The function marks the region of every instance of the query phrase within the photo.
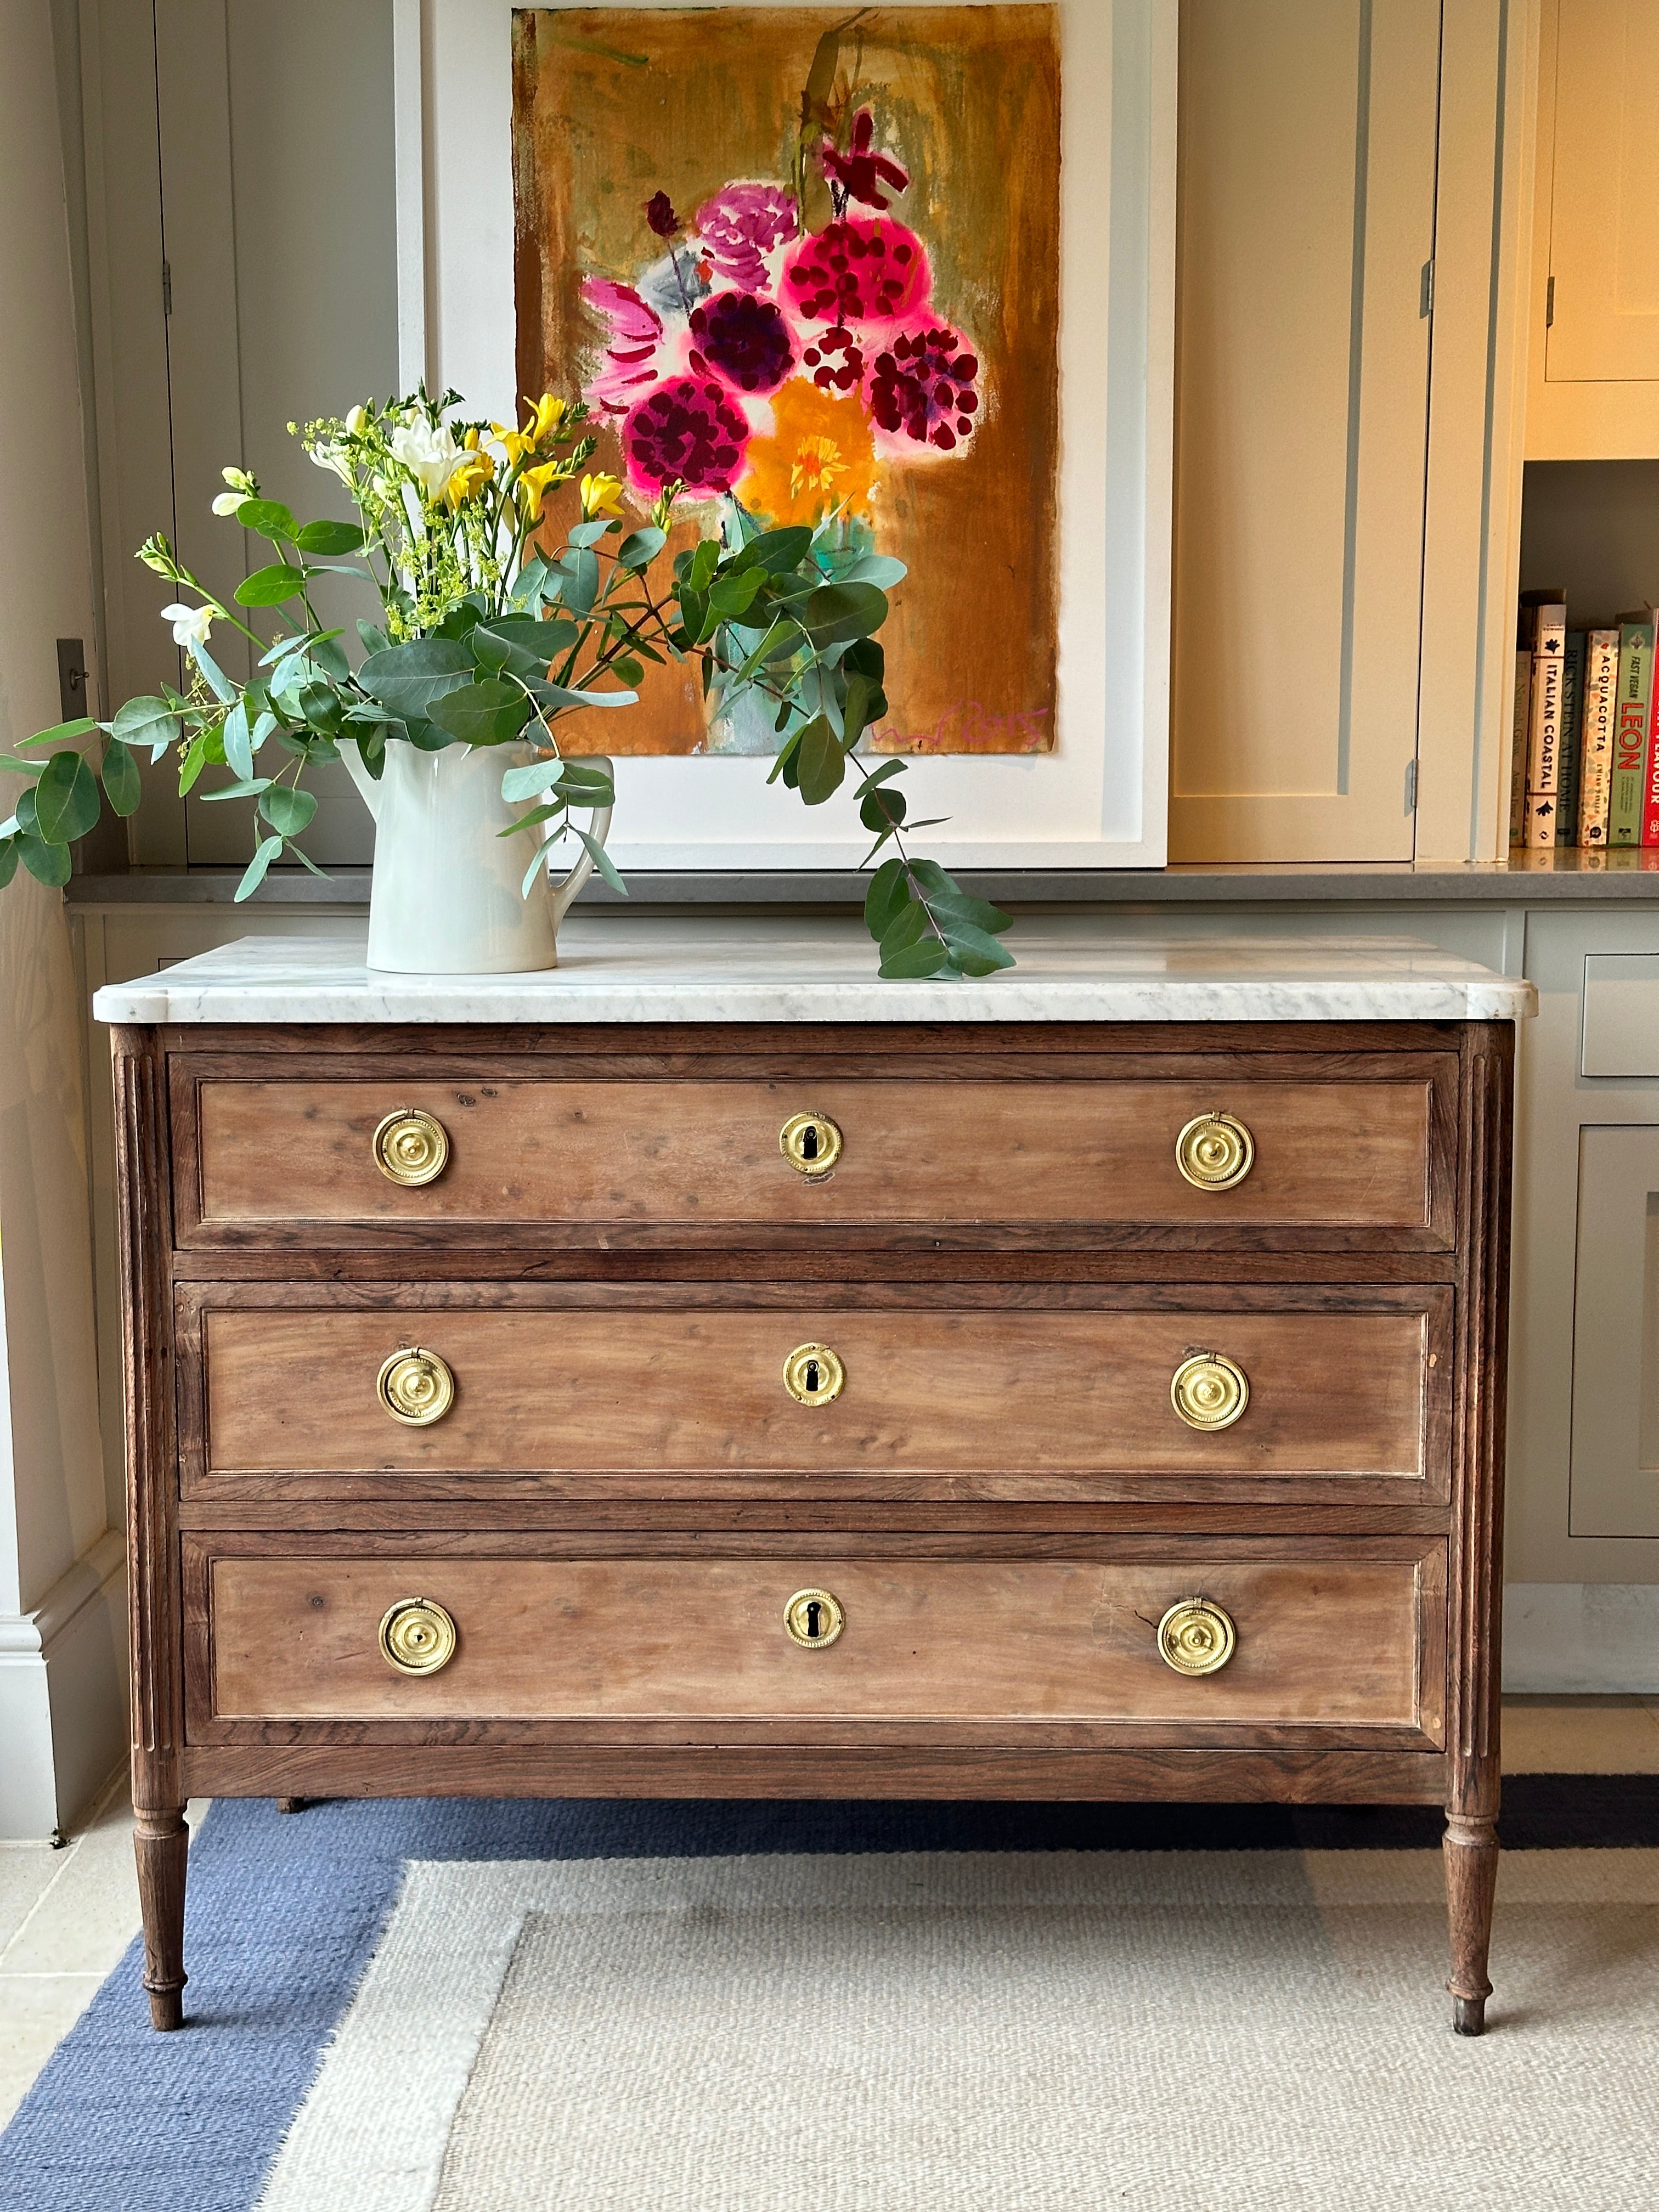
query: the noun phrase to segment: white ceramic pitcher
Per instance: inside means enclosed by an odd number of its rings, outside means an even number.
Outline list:
[[[398,740],[386,744],[384,774],[371,779],[354,744],[341,745],[341,756],[376,823],[368,958],[369,969],[401,973],[491,974],[532,972],[556,967],[556,929],[592,869],[586,848],[557,885],[544,870],[526,898],[520,893],[532,832],[507,838],[497,835],[532,803],[508,804],[501,794],[503,773],[532,757],[522,745],[472,748],[457,744],[433,753]],[[609,806],[590,810],[590,833],[603,845],[612,817]],[[609,760],[592,763],[611,773]]]

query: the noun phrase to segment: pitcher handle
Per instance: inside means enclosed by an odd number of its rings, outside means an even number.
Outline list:
[[[585,847],[562,880],[551,885],[553,923],[556,932],[568,908],[593,872],[593,859]],[[586,810],[590,815],[589,831],[599,845],[605,846],[612,818],[613,805]],[[614,767],[611,760],[603,757],[591,757],[591,764],[600,769],[614,781]]]

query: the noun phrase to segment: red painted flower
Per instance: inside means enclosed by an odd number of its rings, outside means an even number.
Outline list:
[[[734,388],[748,393],[768,393],[778,388],[794,366],[794,351],[787,325],[779,307],[773,302],[739,290],[717,294],[693,310],[689,319],[693,340],[690,365],[698,373],[712,372]]]
[[[781,289],[785,299],[803,319],[841,325],[896,321],[926,304],[932,275],[924,246],[914,233],[887,218],[846,217],[799,241],[786,258]]]
[[[632,485],[653,495],[677,478],[693,493],[713,494],[727,490],[742,470],[750,434],[750,423],[724,386],[712,378],[679,377],[661,384],[638,401],[623,421],[622,441]]]
[[[979,365],[963,337],[947,325],[923,321],[896,338],[877,356],[870,374],[867,398],[875,421],[881,428],[948,453],[971,433],[979,403],[976,389]]]
[[[899,192],[906,189],[909,180],[908,173],[890,158],[871,150],[873,131],[873,118],[869,109],[860,109],[854,118],[848,153],[843,155],[827,140],[822,147],[822,159],[826,173],[842,189],[842,206],[848,198],[884,211],[890,204],[882,195],[883,184]]]

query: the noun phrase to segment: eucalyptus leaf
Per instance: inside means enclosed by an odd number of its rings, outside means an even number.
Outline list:
[[[299,528],[290,510],[283,503],[255,497],[244,500],[236,510],[237,520],[243,526],[268,538],[294,539]]]
[[[404,721],[427,716],[434,701],[474,680],[475,665],[470,648],[459,640],[433,637],[394,646],[370,655],[358,670],[357,683],[395,717]]]
[[[366,620],[359,618],[356,626],[360,638],[366,652],[372,654],[390,649],[390,641],[385,631]]]
[[[994,936],[968,923],[951,916],[935,908],[935,919],[945,937],[954,964],[969,975],[984,975],[1014,965],[1013,957]]]
[[[614,779],[608,770],[592,762],[578,759],[567,759],[563,764],[565,772],[559,787],[562,795],[571,802],[592,810],[615,805]]]
[[[76,750],[64,750],[52,755],[46,765],[34,788],[35,826],[40,838],[51,845],[64,845],[87,834],[96,824],[101,807],[97,781],[88,762]]]
[[[188,649],[216,698],[227,706],[233,702],[236,696],[234,688],[204,646],[193,641]]]
[[[624,708],[637,703],[637,693],[630,690],[611,692],[598,692],[572,689],[549,683],[532,684],[530,687],[538,704],[554,707]]]
[[[875,586],[884,592],[906,578],[908,570],[905,563],[890,556],[876,554],[865,554],[842,572],[839,580],[844,582],[866,582]]]
[[[657,526],[649,526],[633,532],[623,538],[617,552],[617,560],[623,568],[635,571],[643,569],[662,552],[667,542],[667,533]]]
[[[246,698],[238,701],[224,721],[222,735],[226,760],[239,779],[248,780],[253,777],[253,763]]]
[[[573,526],[567,533],[568,547],[581,550],[595,546],[605,536],[609,527],[609,522],[604,519],[591,519]]]
[[[15,872],[19,859],[19,839],[14,835],[0,836],[0,890],[10,882]]]
[[[121,817],[130,817],[136,811],[142,797],[142,782],[137,762],[126,744],[112,735],[106,744],[100,770],[105,793],[113,811]]]
[[[851,643],[864,639],[884,622],[889,611],[887,597],[873,585],[859,583],[823,585],[812,592],[793,611],[816,649],[821,651],[837,644]]]
[[[552,849],[559,838],[556,836],[544,842],[539,847],[525,875],[521,887],[521,897],[527,898],[539,874],[545,872]]]
[[[203,804],[258,796],[270,787],[272,779],[252,777],[235,781],[229,784],[201,794]]]
[[[181,735],[180,721],[164,700],[147,696],[128,700],[117,713],[111,726],[112,737],[129,745],[149,745],[155,758]]]
[[[929,937],[889,955],[884,947],[878,975],[885,980],[915,980],[936,974],[949,967],[951,956],[945,945],[935,937]]]
[[[349,664],[343,648],[338,642],[338,633],[321,635],[313,640],[310,650],[310,657],[318,667],[340,684],[349,683],[351,674]]]
[[[475,745],[493,745],[509,742],[520,734],[530,715],[532,707],[520,687],[493,676],[448,692],[434,700],[430,709],[430,720],[456,739]]]
[[[283,841],[280,835],[264,839],[258,846],[234,895],[234,902],[240,902],[248,897],[261,884],[271,862],[282,850]]]
[[[580,617],[590,613],[599,590],[599,569],[597,554],[587,548],[576,547],[567,553],[559,565],[563,577],[561,595],[562,603]]]
[[[21,750],[30,750],[48,744],[74,742],[103,726],[94,718],[81,717],[53,726],[19,742]]]
[[[298,836],[307,826],[316,813],[318,802],[313,793],[276,783],[266,790],[258,799],[258,811],[282,838]]]
[[[872,831],[892,830],[903,826],[907,803],[902,793],[881,787],[868,791],[860,805],[860,818],[864,826]]]
[[[865,921],[871,935],[879,943],[910,896],[904,862],[896,856],[884,863],[872,877],[865,902]]]
[[[811,550],[813,534],[810,527],[792,526],[763,533],[750,541],[738,558],[746,565],[757,565],[772,576],[787,574],[797,568]]]
[[[820,715],[810,721],[802,731],[797,754],[799,787],[805,805],[815,805],[826,802],[841,785],[846,772],[846,755],[827,718]]]
[[[60,888],[68,882],[71,871],[71,858],[67,844],[47,842],[33,831],[20,830],[15,838],[16,854],[29,872],[49,888]]]
[[[562,758],[555,757],[534,762],[507,771],[502,777],[501,794],[510,803],[535,796],[558,785],[563,779],[568,764]]]
[[[573,823],[571,827],[592,859],[595,870],[607,884],[623,896],[629,896],[626,885],[605,848],[588,832]]]

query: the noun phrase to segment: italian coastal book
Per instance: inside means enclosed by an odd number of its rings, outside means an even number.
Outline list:
[[[1576,841],[1578,815],[1584,678],[1587,651],[1587,632],[1571,629],[1566,632],[1563,675],[1562,724],[1559,752],[1558,789],[1554,843],[1570,848]]]
[[[1620,617],[1620,641],[1613,739],[1613,757],[1607,842],[1613,847],[1636,847],[1641,843],[1644,812],[1644,799],[1650,732],[1651,688],[1655,634],[1651,610]]]
[[[1523,842],[1524,805],[1532,657],[1529,643],[1517,649],[1516,655],[1512,720],[1511,769],[1509,842],[1513,848]]]
[[[1619,657],[1620,633],[1614,628],[1596,628],[1587,632],[1581,737],[1577,837],[1580,847],[1588,850],[1604,848],[1607,843]]]
[[[1566,609],[1559,599],[1534,605],[1533,612],[1533,657],[1523,842],[1529,848],[1553,847],[1556,842],[1565,678]]]

